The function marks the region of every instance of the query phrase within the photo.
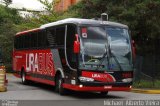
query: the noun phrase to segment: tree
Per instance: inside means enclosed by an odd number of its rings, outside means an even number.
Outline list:
[[[160,30],[160,19],[159,21],[160,13],[160,1],[158,0],[116,0],[82,0],[81,3],[77,4],[80,6],[73,6],[75,7],[79,7],[74,11],[78,11],[78,15],[79,13],[81,17],[86,18],[91,18],[100,17],[100,14],[104,12],[108,13],[109,15],[109,20],[112,21],[116,21],[125,24],[127,24],[132,31],[132,37],[140,36],[138,35],[143,35],[144,39],[152,38],[156,38],[160,36],[157,35],[160,35],[159,28]]]
[[[5,4],[6,8],[7,7],[12,3],[12,0],[2,0],[1,2]]]
[[[37,0],[45,6],[44,9],[51,13],[53,12],[53,2],[49,2],[48,0]]]
[[[5,63],[11,63],[12,60],[11,55],[13,44],[13,37],[17,31],[16,26],[16,25],[20,24],[22,19],[19,15],[17,11],[18,10],[8,8],[4,7],[6,6],[0,5],[0,21],[1,19],[0,24],[0,45],[2,48],[4,56],[3,54],[4,59],[3,57]]]

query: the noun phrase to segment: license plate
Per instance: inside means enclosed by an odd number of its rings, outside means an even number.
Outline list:
[[[113,87],[111,86],[104,86],[104,89],[111,89]]]

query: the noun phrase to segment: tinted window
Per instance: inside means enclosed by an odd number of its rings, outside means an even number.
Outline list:
[[[37,32],[33,32],[32,34],[31,32],[31,47],[33,48],[38,47],[38,41],[37,36]]]
[[[31,46],[31,35],[29,34],[25,36],[26,46],[26,48],[30,48]]]
[[[18,47],[17,37],[14,37],[14,48],[17,49],[18,48],[17,45]]]
[[[16,49],[27,49],[38,48],[42,48],[51,47],[57,45],[64,45],[65,28],[66,27],[57,27],[59,28],[55,28],[44,30],[33,32],[31,32],[18,36],[15,37],[14,42],[15,44],[14,45]]]
[[[40,47],[45,48],[43,47],[48,47],[48,45],[47,36],[45,31],[42,31],[38,32],[38,47]]]
[[[52,47],[56,45],[56,33],[54,28],[50,29],[48,29],[47,32],[47,39],[50,47]]]
[[[64,41],[65,33],[65,27],[60,27],[56,28],[56,39],[57,45],[64,45]]]

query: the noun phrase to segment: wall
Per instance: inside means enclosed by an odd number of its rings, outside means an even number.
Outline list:
[[[60,0],[60,2],[59,2],[55,5],[54,10],[57,12],[66,11],[70,6],[75,4],[81,0]]]

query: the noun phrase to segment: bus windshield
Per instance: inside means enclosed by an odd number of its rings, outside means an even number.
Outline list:
[[[128,29],[117,27],[102,26],[98,27],[82,27],[80,32],[81,32],[80,37],[81,51],[79,57],[80,62],[79,63],[79,67],[80,69],[93,70],[100,70],[105,71],[103,70],[112,71],[120,71],[118,70],[127,71],[131,71],[132,69],[131,47],[129,34],[128,33]]]

